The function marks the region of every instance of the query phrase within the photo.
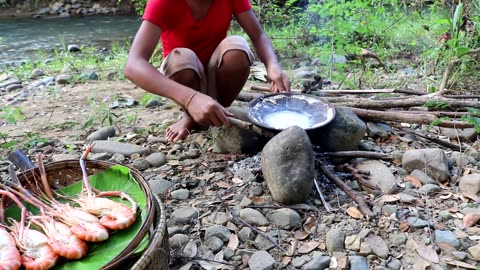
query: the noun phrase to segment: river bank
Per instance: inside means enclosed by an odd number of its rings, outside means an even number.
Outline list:
[[[25,1],[18,3],[13,7],[5,4],[0,6],[0,19],[10,19],[15,18],[19,19],[32,18],[41,18],[45,19],[52,18],[82,16],[117,15],[136,15],[134,6],[131,2],[121,1],[94,1],[72,0],[51,2],[47,1],[40,1],[33,3],[29,1]]]

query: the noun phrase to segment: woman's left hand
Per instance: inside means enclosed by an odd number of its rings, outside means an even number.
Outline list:
[[[279,65],[275,65],[275,66],[267,68],[267,77],[269,81],[269,86],[270,92],[276,93],[281,92],[290,92],[290,82],[288,78],[284,72],[282,70]]]

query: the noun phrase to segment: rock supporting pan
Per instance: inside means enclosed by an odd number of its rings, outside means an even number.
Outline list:
[[[251,101],[248,106],[248,116],[251,121],[257,125],[268,129],[280,131],[295,125],[299,126],[305,130],[311,130],[319,128],[331,122],[335,116],[335,109],[332,104],[321,98],[316,96],[298,93],[277,93],[263,96]]]

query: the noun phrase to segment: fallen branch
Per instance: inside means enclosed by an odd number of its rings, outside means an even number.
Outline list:
[[[324,165],[323,165],[321,161],[317,160],[320,164],[319,168],[323,174],[339,188],[348,195],[351,199],[357,203],[360,210],[365,216],[369,221],[374,215],[365,202],[361,197],[357,196],[357,194],[346,184],[339,178],[335,175]]]
[[[459,151],[461,150],[461,146],[436,138],[430,137],[426,135],[421,134],[410,130],[408,130],[398,125],[394,125],[394,127],[403,131],[411,134],[425,139],[435,143],[441,146],[443,146],[451,149],[455,151]]]
[[[401,111],[380,111],[370,110],[355,108],[351,108],[359,117],[365,120],[376,121],[388,121],[409,123],[429,125],[438,120],[438,117],[434,115],[427,112],[420,114],[404,113]],[[451,128],[470,128],[474,125],[465,122],[459,121],[439,121],[436,126]]]
[[[229,117],[228,118],[229,120],[232,125],[238,127],[242,129],[249,130],[259,135],[264,136],[270,138],[274,137],[276,135],[275,133],[265,129],[259,127],[252,123],[240,120],[235,118]]]
[[[328,203],[324,198],[323,193],[322,193],[319,185],[317,179],[314,179],[314,183],[317,191],[322,202],[324,206],[327,211],[328,212],[332,212],[331,207]]]
[[[445,104],[453,108],[462,108],[469,107],[473,108],[480,109],[480,102],[476,101],[466,101],[462,100],[450,99],[433,95],[431,94],[422,96],[400,99],[390,99],[374,100],[366,98],[347,98],[340,99],[336,98],[334,99],[326,97],[324,98],[328,101],[334,103],[335,106],[342,106],[358,108],[369,109],[378,109],[401,108],[407,108],[417,106],[422,106],[428,102],[436,102]]]

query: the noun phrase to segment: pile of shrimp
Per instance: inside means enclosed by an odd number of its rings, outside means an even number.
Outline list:
[[[85,160],[93,146],[89,145],[80,159],[82,174],[83,189],[77,198],[68,198],[65,204],[56,199],[61,195],[56,194],[50,189],[44,167],[41,153],[38,157],[38,165],[43,189],[37,185],[34,191],[24,188],[12,172],[12,181],[5,181],[0,184],[0,270],[14,270],[22,268],[35,270],[50,269],[63,260],[77,260],[86,256],[88,252],[88,242],[101,242],[108,239],[112,231],[125,229],[131,226],[136,220],[138,204],[128,195],[120,191],[96,191],[90,185],[85,164]],[[11,218],[5,219],[5,202],[9,197],[20,210],[20,216],[19,220]],[[106,197],[117,196],[130,202],[130,207]],[[34,214],[28,211],[24,204],[25,202],[38,209],[38,213]]]

